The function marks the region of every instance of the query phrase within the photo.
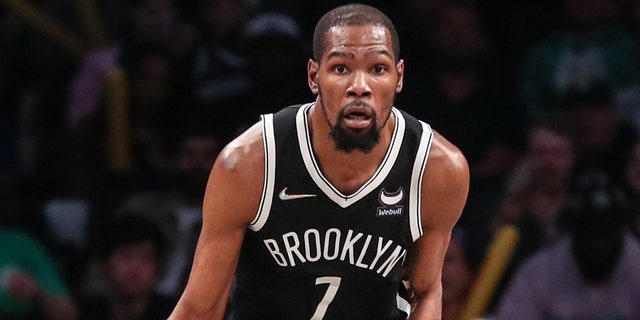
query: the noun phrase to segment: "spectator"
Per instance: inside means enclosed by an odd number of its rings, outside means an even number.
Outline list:
[[[505,225],[516,225],[519,230],[519,240],[514,253],[500,282],[490,308],[493,309],[503,293],[503,289],[522,262],[541,248],[554,241],[567,227],[562,214],[569,202],[576,161],[576,153],[573,133],[568,127],[567,119],[563,116],[558,115],[532,125],[527,132],[526,149],[524,156],[507,179],[505,188],[496,211],[489,213],[490,217],[479,217],[474,220],[489,221],[487,236],[491,235]],[[477,228],[472,224],[467,223],[469,227]]]
[[[476,7],[468,2],[462,1],[451,1],[439,4],[433,20],[417,17],[411,23],[424,32],[410,32],[411,37],[418,37],[410,40],[408,53],[407,64],[416,64],[413,73],[407,73],[406,77],[412,81],[405,81],[404,94],[398,97],[398,105],[402,107],[413,106],[411,112],[416,113],[419,118],[429,122],[435,129],[447,137],[464,151],[469,161],[473,178],[484,176],[501,175],[511,168],[516,156],[515,144],[514,138],[518,137],[521,118],[514,102],[516,96],[510,96],[504,82],[504,71],[498,62],[499,56],[488,41],[482,27]],[[411,56],[417,52],[421,52],[421,56]]]
[[[252,8],[249,0],[203,0],[199,2],[197,19],[201,36],[190,72],[193,93],[196,103],[203,108],[214,108],[217,100],[246,93],[250,83],[246,70],[247,66],[246,60],[241,53],[241,37]]]
[[[527,260],[518,271],[504,294],[497,312],[497,319],[633,319],[640,315],[640,274],[636,271],[640,261],[640,246],[636,239],[630,235],[626,226],[628,222],[625,201],[618,189],[611,186],[595,184],[593,179],[579,189],[575,203],[568,212],[573,215],[575,223],[571,232],[560,240]]]
[[[496,230],[505,225],[516,225],[520,227],[520,241],[512,265],[516,264],[558,234],[560,227],[559,214],[566,206],[576,160],[576,153],[573,132],[569,127],[567,118],[563,115],[557,115],[531,125],[527,130],[523,155],[505,178],[493,184],[475,184],[475,190],[471,192],[469,202],[463,214],[460,224],[466,227],[468,233],[479,239],[489,239]]]
[[[454,320],[463,320],[462,316],[468,301],[469,295],[477,275],[482,260],[484,249],[481,244],[468,237],[464,229],[456,227],[453,231],[450,243],[444,261],[442,277],[443,289],[443,308],[442,313],[443,319]]]
[[[568,124],[563,117],[558,116],[532,126],[528,131],[526,152],[524,157],[511,175],[501,207],[495,217],[493,228],[495,230],[504,225],[521,225],[521,232],[525,231],[534,232],[529,240],[538,242],[532,249],[536,248],[556,236],[559,231],[558,219],[560,213],[568,203],[570,190],[576,157],[575,145],[573,141],[573,132],[568,129]]]
[[[613,92],[611,88],[601,83],[594,83],[583,89],[571,88],[564,99],[563,105],[571,120],[570,124],[575,135],[576,149],[578,154],[577,161],[577,174],[590,174],[596,172],[602,172],[606,175],[612,175],[614,170],[623,166],[624,162],[624,153],[637,138],[638,134],[627,120],[622,118],[615,110]]]
[[[204,130],[193,129],[182,135],[176,144],[172,153],[173,165],[171,172],[164,183],[151,188],[141,190],[133,193],[126,198],[118,210],[126,212],[131,211],[139,212],[151,220],[157,223],[172,244],[171,250],[167,250],[166,257],[166,269],[162,277],[159,281],[158,288],[161,293],[172,295],[177,295],[182,292],[185,276],[189,269],[202,221],[202,205],[201,200],[212,165],[222,147],[220,139]]]
[[[129,213],[116,217],[102,229],[101,237],[98,244],[99,265],[104,283],[104,292],[87,292],[82,295],[81,300],[82,319],[95,320],[157,320],[166,319],[171,311],[172,306],[177,302],[175,298],[158,294],[155,289],[163,269],[163,255],[167,245],[164,236],[154,224],[134,213]]]
[[[129,143],[125,152],[130,152],[130,167],[115,169],[110,161],[111,144],[109,137],[110,127],[108,107],[103,107],[81,121],[70,134],[69,142],[71,151],[67,167],[69,172],[65,182],[71,192],[63,198],[73,198],[84,202],[88,210],[89,219],[88,226],[89,232],[99,229],[125,197],[131,193],[160,183],[163,175],[167,175],[172,166],[168,148],[168,140],[178,132],[182,123],[176,116],[176,96],[174,84],[176,70],[171,57],[166,51],[151,48],[137,52],[121,61],[128,74],[127,89],[126,121]],[[58,199],[48,198],[47,203]]]
[[[125,9],[125,16],[122,33],[117,35],[114,43],[96,49],[85,57],[82,64],[75,77],[70,89],[69,121],[71,127],[76,126],[80,121],[96,112],[101,104],[106,84],[106,76],[108,72],[121,65],[121,58],[139,50],[139,48],[169,48],[173,36],[174,28],[171,18],[174,12],[172,0],[133,0],[127,1],[128,5]]]
[[[609,86],[615,92],[639,80],[639,61],[634,57],[636,44],[628,31],[620,21],[619,7],[614,1],[604,0],[563,0],[566,27],[532,46],[526,51],[522,66],[523,70],[521,81],[521,100],[527,110],[527,116],[532,119],[540,119],[558,106],[571,87],[582,90],[596,82]]]
[[[275,111],[276,106],[292,105],[300,101],[305,101],[312,98],[305,83],[299,80],[305,77],[305,68],[300,66],[296,61],[304,61],[306,45],[302,40],[300,28],[291,16],[278,12],[263,12],[249,20],[243,34],[242,41],[243,53],[247,60],[248,71],[251,78],[251,94],[242,96],[228,101],[227,106],[221,108],[232,112],[224,118],[234,121],[235,124],[231,131],[238,133],[252,125],[258,119],[256,115]]]
[[[55,262],[51,259],[43,245],[31,235],[20,230],[4,225],[0,221],[0,274],[0,319],[32,319],[55,320],[70,320],[77,319],[77,311],[75,302],[69,293],[66,284],[56,268]]]

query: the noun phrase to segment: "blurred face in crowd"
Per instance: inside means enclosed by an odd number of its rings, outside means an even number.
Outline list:
[[[591,106],[585,106],[575,112],[576,118],[576,124],[578,132],[577,139],[581,149],[588,151],[600,152],[607,149],[613,141],[615,135],[619,120],[613,107],[605,105],[595,105]]]
[[[178,166],[183,171],[201,175],[207,177],[219,152],[221,147],[219,141],[214,137],[203,135],[197,135],[186,138],[183,142],[178,157]]]
[[[136,298],[146,296],[154,291],[156,282],[159,276],[159,268],[160,264],[157,249],[152,241],[145,241],[145,242],[123,245],[115,249],[108,258],[105,265],[107,277],[110,281],[113,291],[118,297],[125,298]]]
[[[142,59],[136,69],[135,76],[132,80],[132,95],[136,106],[143,109],[150,108],[154,109],[162,104],[167,102],[172,92],[171,83],[173,72],[173,68],[171,63],[168,58],[160,54],[151,54]]]
[[[346,152],[357,150],[368,152],[379,142],[381,128],[385,126],[390,116],[396,93],[401,92],[404,64],[402,60],[396,61],[394,54],[390,32],[385,27],[378,25],[341,25],[330,28],[326,35],[326,46],[320,62],[310,60],[308,67],[308,79],[312,93],[319,95],[319,106],[322,110],[331,129],[331,134],[337,149]]]
[[[206,35],[212,36],[215,38],[226,38],[230,36],[241,29],[247,19],[248,13],[248,5],[245,0],[204,0],[201,12],[204,22],[207,28]]]
[[[159,44],[164,44],[171,40],[173,32],[173,6],[171,0],[143,0],[134,10],[133,20],[134,32],[138,38],[144,39],[150,43]]]
[[[443,294],[443,302],[461,300],[465,299],[473,283],[474,275],[469,265],[461,244],[459,239],[452,237],[447,251],[445,257],[442,274]]]
[[[600,217],[580,224],[574,234],[572,249],[575,260],[581,275],[588,282],[594,285],[598,285],[607,281],[614,273],[620,259],[623,247],[623,241],[622,224],[617,217],[608,217],[612,214],[602,214]]]
[[[486,40],[481,30],[476,12],[472,7],[460,5],[450,5],[444,7],[440,12],[437,24],[433,30],[432,41],[432,45],[441,58],[447,60],[461,61],[467,58],[476,56],[486,47]]]
[[[574,152],[572,142],[570,138],[543,127],[533,128],[529,135],[529,140],[528,153],[533,172],[532,177],[538,185],[546,188],[555,189],[563,186],[567,183],[574,164]]]

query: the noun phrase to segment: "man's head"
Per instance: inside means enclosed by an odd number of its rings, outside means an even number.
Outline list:
[[[483,259],[485,250],[483,241],[471,235],[462,227],[457,226],[453,229],[450,241],[449,246],[445,255],[442,273],[443,295],[443,303],[454,303],[457,301],[463,301],[469,293],[481,264]]]
[[[489,43],[482,27],[478,11],[471,2],[463,0],[455,1],[450,0],[442,4],[437,14],[434,18],[433,25],[428,32],[430,49],[434,54],[434,58],[437,62],[438,69],[451,72],[472,70],[472,68],[476,68],[481,61],[488,49]]]
[[[394,57],[397,63],[399,59],[400,50],[399,39],[397,32],[393,23],[384,13],[373,7],[361,4],[351,4],[338,7],[328,12],[320,18],[315,28],[313,38],[313,57],[319,64],[327,47],[327,34],[331,28],[339,26],[358,26],[375,25],[382,26],[390,32],[391,39]]]
[[[567,128],[567,124],[564,118],[556,117],[551,117],[546,120],[534,125],[529,129],[527,139],[527,157],[531,166],[533,183],[538,187],[548,190],[556,190],[567,187],[572,174],[576,156],[575,153],[572,132]]]
[[[569,113],[573,120],[573,125],[576,132],[576,142],[580,151],[588,154],[604,152],[613,144],[616,137],[617,130],[621,122],[615,107],[615,95],[611,87],[601,82],[594,82],[583,88],[577,87],[570,87],[564,97],[563,106]]]
[[[620,259],[624,245],[624,231],[628,222],[628,214],[625,196],[619,188],[611,185],[608,178],[603,175],[596,174],[578,178],[576,195],[567,213],[573,218],[574,224],[572,243],[572,253],[579,271],[584,280],[593,285],[600,285],[607,282],[615,271]]]
[[[164,236],[154,223],[136,213],[129,213],[116,217],[105,226],[100,244],[99,251],[104,272],[114,295],[121,298],[134,298],[147,297],[154,292],[158,280],[162,271],[164,252],[166,248],[166,240]]]
[[[401,92],[404,69],[404,63],[399,57],[399,45],[397,33],[389,18],[377,9],[365,5],[355,4],[339,7],[327,13],[319,21],[314,32],[314,58],[308,62],[308,82],[312,93],[319,95],[318,103],[330,128],[330,135],[339,151],[350,152],[354,150],[369,152],[380,140],[380,132],[389,118],[396,93]]]

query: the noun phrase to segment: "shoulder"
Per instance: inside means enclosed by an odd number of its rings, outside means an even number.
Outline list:
[[[430,184],[430,181],[437,182],[441,182],[446,185],[451,185],[457,188],[469,185],[469,168],[466,158],[461,150],[437,132],[433,131],[433,139],[430,151],[425,174],[426,182]]]
[[[453,227],[461,215],[468,196],[470,176],[467,160],[461,151],[454,145],[434,130],[434,135],[425,170],[422,179],[421,198],[421,211],[424,228],[440,226],[447,230]]]
[[[255,124],[240,135],[227,144],[220,153],[216,161],[216,165],[220,167],[220,170],[232,172],[240,172],[250,170],[255,162],[264,160],[262,121]]]
[[[204,202],[205,218],[212,212],[233,212],[239,223],[245,223],[252,220],[257,211],[262,193],[264,175],[265,157],[262,128],[262,122],[258,122],[224,147],[215,162],[206,188]]]

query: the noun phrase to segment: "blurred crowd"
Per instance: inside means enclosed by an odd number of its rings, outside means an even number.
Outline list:
[[[258,115],[314,99],[306,83],[306,62],[311,56],[311,40],[315,23],[324,12],[349,0],[96,0],[103,40],[89,37],[73,1],[35,0],[29,2],[87,44],[79,57],[21,19],[10,5],[0,6],[0,319],[97,319],[112,320],[165,319],[185,285],[201,221],[201,201],[210,168],[221,149],[230,139],[260,119]],[[459,147],[469,159],[472,177],[469,201],[454,232],[444,268],[444,320],[460,319],[491,239],[504,226],[516,226],[520,235],[515,251],[483,317],[501,319],[640,319],[640,34],[640,0],[374,0],[358,2],[374,5],[390,16],[398,29],[402,57],[406,65],[403,91],[396,98],[396,106],[424,120]],[[114,153],[125,150],[125,161],[114,161]]]

